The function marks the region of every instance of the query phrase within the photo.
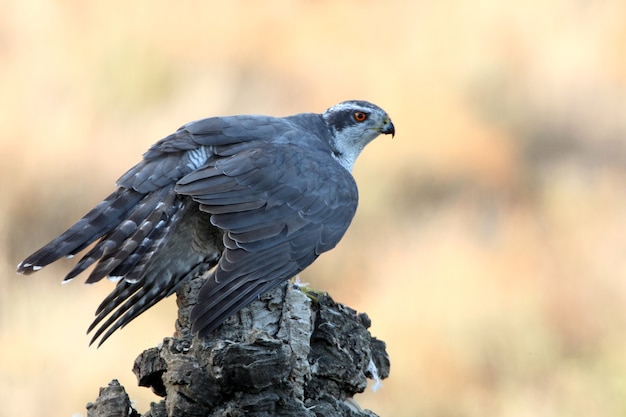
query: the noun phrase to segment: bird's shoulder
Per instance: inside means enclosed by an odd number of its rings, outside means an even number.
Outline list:
[[[205,118],[185,124],[176,131],[152,145],[144,155],[142,160],[122,176],[118,181],[118,185],[146,192],[176,181],[213,160],[230,156],[247,149],[275,145],[283,145],[296,143],[301,147],[312,152],[328,150],[328,137],[330,133],[320,115],[312,114],[300,114],[282,118],[259,115],[243,115]]]
[[[215,117],[203,119],[189,123],[180,128],[176,135],[183,136],[190,139],[196,144],[206,146],[215,146],[254,141],[280,143],[287,143],[299,137],[307,136],[327,140],[330,131],[320,114],[304,113],[285,117],[276,117],[260,115],[242,115],[222,117]]]

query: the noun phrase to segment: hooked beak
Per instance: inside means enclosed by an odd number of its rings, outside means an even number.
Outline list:
[[[392,135],[392,139],[395,135],[395,127],[391,120],[389,119],[387,119],[381,130],[381,133],[386,134],[390,134]]]

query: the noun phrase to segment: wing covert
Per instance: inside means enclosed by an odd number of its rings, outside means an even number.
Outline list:
[[[355,213],[358,197],[356,185],[351,175],[326,153],[301,147],[294,144],[256,143],[253,148],[241,150],[230,157],[214,161],[182,178],[176,185],[176,193],[190,196],[200,204],[200,209],[211,214],[211,223],[225,232],[225,249],[212,278],[205,283],[193,316],[196,330],[206,334],[219,325],[226,317],[244,306],[260,294],[301,271],[313,262],[321,253],[334,247],[346,231]]]

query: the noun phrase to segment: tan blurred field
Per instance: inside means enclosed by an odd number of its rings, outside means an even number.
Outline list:
[[[302,279],[373,318],[372,333],[387,342],[392,364],[391,375],[378,392],[367,391],[356,400],[381,416],[553,417],[626,415],[626,3],[619,0],[581,1],[321,1],[167,1],[105,2],[10,0],[0,3],[0,269],[0,416],[85,416],[85,407],[112,378],[120,379],[141,413],[158,397],[137,386],[131,368],[136,355],[172,333],[176,312],[173,298],[154,307],[98,349],[88,347],[84,333],[99,302],[113,287],[109,282],[85,288],[78,279],[62,287],[58,284],[71,263],[66,261],[26,278],[14,274],[17,262],[62,231],[109,192],[115,180],[153,143],[187,121],[209,116],[251,112],[278,115],[321,110],[341,100],[356,98],[376,102],[390,113],[398,131],[394,139],[381,138],[366,149],[354,170],[362,197],[357,217],[341,244],[301,275]]]

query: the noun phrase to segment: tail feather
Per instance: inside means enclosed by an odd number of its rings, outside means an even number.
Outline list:
[[[94,321],[88,329],[88,333],[95,331],[91,343],[100,338],[98,345],[102,344],[113,332],[123,327],[139,315],[162,299],[172,294],[180,284],[189,278],[205,272],[217,263],[221,249],[214,243],[206,242],[208,246],[200,251],[193,248],[198,222],[207,222],[208,215],[199,211],[196,203],[189,199],[176,198],[176,201],[168,201],[163,206],[169,210],[162,213],[161,225],[155,225],[132,255],[136,258],[127,257],[108,274],[123,273],[124,279],[118,282],[115,288],[103,301],[97,309]]]

